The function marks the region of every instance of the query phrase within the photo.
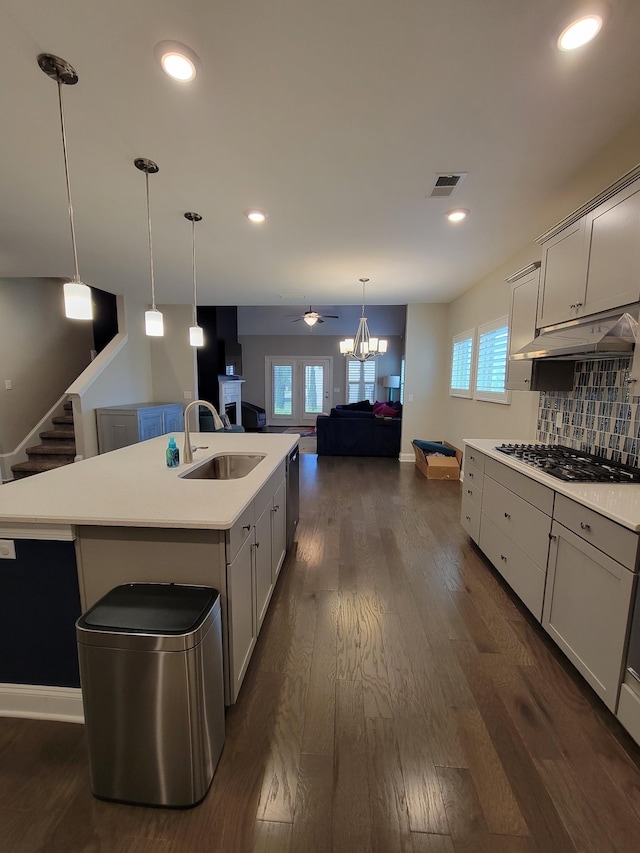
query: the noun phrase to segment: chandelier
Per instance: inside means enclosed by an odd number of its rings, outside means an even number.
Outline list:
[[[362,284],[362,311],[355,337],[346,339],[340,342],[340,352],[344,355],[362,362],[370,360],[381,354],[386,353],[387,349],[387,340],[371,336],[365,314],[365,286],[369,279],[367,278],[360,278],[359,280]]]

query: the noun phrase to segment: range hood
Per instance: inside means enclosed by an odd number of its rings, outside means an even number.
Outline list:
[[[617,312],[606,317],[597,318],[591,317],[542,330],[531,342],[510,355],[510,360],[565,359],[580,359],[592,353],[599,358],[612,357],[629,354],[633,351],[639,322],[630,314]]]

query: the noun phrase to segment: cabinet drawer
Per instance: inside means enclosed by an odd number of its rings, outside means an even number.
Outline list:
[[[468,463],[481,471],[484,471],[485,463],[485,456],[477,450],[467,447],[464,454],[464,469],[466,470]]]
[[[603,552],[633,571],[636,565],[639,537],[636,533],[562,495],[558,494],[556,500],[554,519]]]
[[[479,509],[482,505],[483,491],[471,483],[467,484],[466,481],[463,485],[463,498],[467,498],[474,502]]]
[[[484,472],[471,464],[467,465],[465,465],[464,478],[464,484],[474,486],[478,489],[483,490]]]
[[[461,524],[471,538],[477,543],[479,543],[480,525],[481,511],[480,506],[475,503],[468,497],[464,495],[461,505]]]
[[[486,475],[483,493],[483,511],[491,520],[509,539],[513,541],[542,569],[546,571],[551,523],[550,517]]]
[[[481,520],[480,539],[479,546],[518,596],[537,619],[541,620],[546,571],[541,569],[483,513]]]
[[[553,490],[493,459],[487,458],[485,462],[485,476],[488,476],[548,515],[552,516],[554,497]]]
[[[231,563],[235,558],[237,554],[250,532],[255,522],[255,517],[254,502],[252,501],[243,511],[240,517],[231,529],[226,531],[226,546],[227,550],[226,557],[226,562]]]

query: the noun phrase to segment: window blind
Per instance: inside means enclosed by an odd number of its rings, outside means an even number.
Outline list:
[[[454,396],[471,397],[472,393],[471,379],[472,375],[473,352],[475,335],[474,329],[453,336],[452,347],[450,383],[450,395]]]
[[[365,362],[360,362],[354,359],[347,358],[347,402],[352,403],[367,399],[373,402],[375,398],[376,366],[375,359]]]
[[[508,326],[505,318],[491,324],[487,324],[479,328],[477,363],[476,374],[476,398],[494,401],[506,401],[505,381],[508,351]]]

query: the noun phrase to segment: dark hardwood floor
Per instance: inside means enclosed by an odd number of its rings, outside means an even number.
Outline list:
[[[202,805],[187,811],[139,808],[96,801],[89,792],[83,726],[30,720],[0,719],[0,852],[11,853],[98,851],[108,853],[179,853],[264,851],[306,853],[454,853],[566,853],[580,851],[629,853],[640,850],[640,751],[467,538],[458,524],[460,484],[427,480],[412,466],[385,459],[321,458],[301,456],[301,519],[296,548],[283,569],[238,702],[227,714],[227,742],[210,791]]]

